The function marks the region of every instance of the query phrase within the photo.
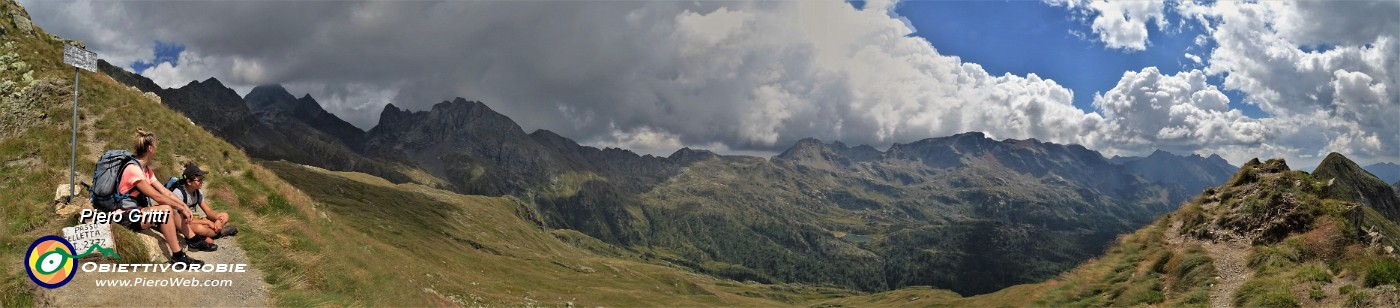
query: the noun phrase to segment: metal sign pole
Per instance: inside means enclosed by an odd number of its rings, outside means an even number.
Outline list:
[[[74,91],[73,98],[74,98],[72,123],[72,137],[70,147],[70,194],[67,202],[72,202],[75,192],[75,173],[76,145],[76,134],[78,118],[77,116],[78,110],[78,99],[80,75],[80,69],[75,67],[75,80],[73,89]]]
[[[69,44],[65,44],[64,49],[64,62],[75,67],[75,80],[73,86],[73,97],[74,103],[73,107],[72,128],[72,137],[70,145],[70,192],[68,200],[70,203],[76,193],[75,182],[76,140],[76,132],[78,128],[78,100],[79,92],[80,70],[96,71],[96,54],[80,47]]]

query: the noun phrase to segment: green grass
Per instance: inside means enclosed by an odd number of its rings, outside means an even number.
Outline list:
[[[1367,268],[1364,275],[1365,286],[1372,287],[1389,284],[1400,284],[1400,262],[1393,259],[1384,259],[1374,263]]]
[[[1247,282],[1235,293],[1234,304],[1241,307],[1298,307],[1300,306],[1297,300],[1291,293],[1291,285],[1288,280],[1266,277],[1255,277]]]
[[[1255,246],[1253,253],[1249,257],[1248,262],[1248,266],[1259,272],[1268,272],[1290,268],[1297,265],[1300,259],[1296,250],[1286,245],[1274,245],[1272,246]]]
[[[1347,295],[1347,300],[1345,304],[1346,307],[1371,307],[1370,302],[1372,295],[1370,292],[1363,290],[1358,290]]]
[[[1296,281],[1307,282],[1315,282],[1328,283],[1332,282],[1333,278],[1332,274],[1329,273],[1325,265],[1316,263],[1311,263],[1298,268],[1295,273],[1294,278]]]
[[[318,207],[312,223],[326,243],[319,263],[326,267],[287,277],[317,287],[313,293],[292,289],[277,304],[295,305],[310,304],[431,305],[442,299],[423,298],[421,288],[430,288],[445,297],[476,299],[476,304],[499,305],[522,305],[521,296],[527,296],[543,305],[563,305],[570,301],[578,305],[642,306],[671,305],[693,306],[790,304],[851,294],[839,289],[794,285],[754,285],[721,280],[671,267],[631,259],[637,254],[605,244],[572,230],[547,230],[515,216],[520,205],[515,199],[459,195],[418,185],[394,185],[378,181],[360,181],[321,170],[280,162],[266,162],[265,166],[306,193]],[[596,255],[594,251],[612,252],[613,256]],[[343,247],[336,243],[354,243],[354,247]]]

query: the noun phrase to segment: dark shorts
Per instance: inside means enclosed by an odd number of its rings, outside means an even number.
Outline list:
[[[136,222],[127,221],[120,223],[125,226],[134,232],[139,232],[144,230],[145,229],[141,227],[141,222]]]
[[[124,221],[120,224],[135,232],[140,232],[147,228],[142,228],[141,222],[137,221]],[[140,210],[147,210],[150,208],[145,207],[141,207]],[[162,224],[153,224],[153,226],[157,226]]]

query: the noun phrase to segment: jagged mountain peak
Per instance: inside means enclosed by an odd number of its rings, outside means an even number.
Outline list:
[[[1153,151],[1148,157],[1173,158],[1178,158],[1178,156],[1172,153],[1159,149]]]
[[[274,112],[288,114],[295,113],[300,104],[295,97],[279,84],[272,84],[270,85],[260,85],[255,87],[251,90],[243,97],[245,102],[253,112]]]
[[[802,138],[782,153],[772,158],[776,161],[788,161],[811,167],[834,170],[841,168],[849,168],[856,163],[877,160],[884,154],[873,147],[866,145],[858,146],[853,148],[840,141],[834,141],[830,143],[824,143],[817,138]]]
[[[709,150],[697,149],[692,149],[688,147],[683,147],[670,155],[666,158],[667,160],[680,165],[687,165],[693,162],[711,159],[714,158],[719,157],[719,155]]]
[[[552,148],[561,148],[565,149],[570,148],[581,147],[578,143],[573,140],[558,134],[552,131],[543,129],[540,129],[530,133],[530,137],[540,143]]]
[[[213,87],[217,86],[218,87],[224,87],[224,86],[221,81],[214,77],[210,77],[202,82],[203,85]]]

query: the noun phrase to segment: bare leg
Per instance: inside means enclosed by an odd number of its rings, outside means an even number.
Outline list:
[[[191,230],[189,225],[189,221],[183,217],[180,213],[172,208],[171,215],[172,218],[178,228],[178,230],[186,239],[195,237],[195,234]]]
[[[213,227],[215,225],[211,221],[204,219],[195,219],[190,221],[188,225],[191,232],[197,235],[208,237],[212,237],[217,235]]]
[[[172,254],[181,252],[181,247],[177,238],[179,236],[176,232],[176,225],[173,220],[168,220],[164,223],[159,225],[159,230],[162,235]],[[173,218],[178,215],[172,212],[170,206],[162,205],[156,205],[143,210],[143,215],[154,212],[163,211],[170,213],[169,217]],[[142,222],[141,225],[142,229],[149,228],[155,224],[148,222]]]

